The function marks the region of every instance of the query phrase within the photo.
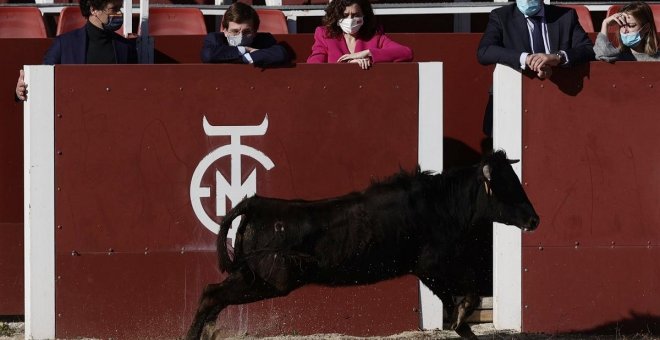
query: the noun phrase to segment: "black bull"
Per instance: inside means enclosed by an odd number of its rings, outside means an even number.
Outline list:
[[[244,200],[228,213],[222,222],[217,242],[219,266],[230,275],[221,283],[208,285],[203,292],[197,312],[186,339],[199,339],[206,323],[215,323],[220,311],[230,305],[242,304],[285,295],[302,286],[310,283],[331,286],[368,284],[408,274],[414,274],[441,299],[452,317],[451,328],[464,337],[474,337],[466,320],[480,300],[469,286],[460,287],[470,269],[462,258],[461,246],[469,242],[477,227],[489,222],[497,222],[516,226],[525,231],[533,230],[538,226],[539,218],[523,189],[504,152],[498,151],[484,158],[479,166],[450,170],[434,175],[427,172],[401,173],[383,182],[374,184],[362,192],[319,201],[283,200],[253,196]],[[236,236],[233,260],[228,252],[226,241],[231,222],[242,215]],[[455,293],[466,296],[457,306],[452,298]]]

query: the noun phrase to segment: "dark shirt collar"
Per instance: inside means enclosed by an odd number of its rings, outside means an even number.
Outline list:
[[[89,39],[100,40],[106,40],[112,39],[112,34],[114,34],[114,32],[110,32],[108,31],[98,27],[87,21],[86,26],[86,32]]]

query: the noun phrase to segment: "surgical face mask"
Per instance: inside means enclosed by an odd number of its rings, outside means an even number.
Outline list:
[[[625,46],[629,47],[633,47],[639,43],[640,43],[642,38],[641,37],[640,31],[636,31],[638,32],[626,33],[620,33],[621,41]]]
[[[233,35],[235,36],[227,35],[226,36],[226,37],[230,46],[247,46],[251,45],[254,39],[254,35],[244,35],[241,34],[237,35]]]
[[[542,5],[542,1],[540,0],[516,0],[516,4],[519,10],[523,13],[528,16],[530,16],[534,15],[540,11]]]
[[[361,17],[355,17],[351,18],[345,18],[341,19],[338,21],[338,25],[342,30],[344,33],[349,34],[354,34],[358,32],[362,26],[363,24],[363,18]]]
[[[108,15],[108,23],[104,24],[102,22],[103,29],[114,32],[121,28],[123,24],[123,14],[118,14],[120,15]]]

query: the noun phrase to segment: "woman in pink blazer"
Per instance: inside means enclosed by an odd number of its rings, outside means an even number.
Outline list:
[[[368,69],[373,63],[388,62],[411,61],[414,56],[410,48],[397,43],[384,34],[377,24],[370,2],[366,0],[332,0],[325,10],[326,14],[323,20],[323,26],[317,27],[315,33],[315,41],[312,47],[312,54],[307,58],[307,63],[335,63],[339,62],[356,63],[363,69]]]

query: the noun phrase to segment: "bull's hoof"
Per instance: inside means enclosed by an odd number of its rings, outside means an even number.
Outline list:
[[[467,323],[463,322],[463,323],[457,325],[453,324],[451,326],[454,331],[462,338],[465,339],[478,339],[478,338],[472,331],[470,327]]]
[[[211,340],[216,339],[215,333],[217,333],[217,330],[214,322],[208,322],[204,327],[202,331],[202,333],[199,339],[202,340]]]

